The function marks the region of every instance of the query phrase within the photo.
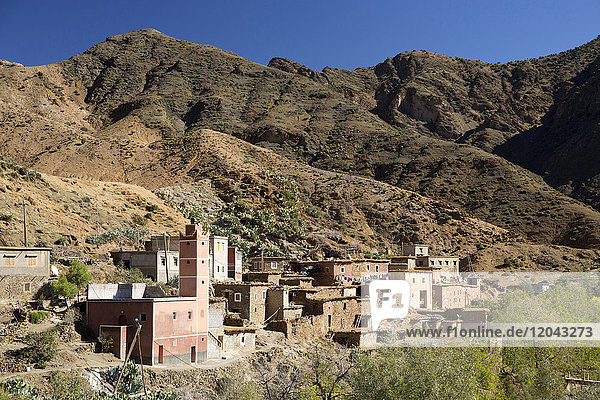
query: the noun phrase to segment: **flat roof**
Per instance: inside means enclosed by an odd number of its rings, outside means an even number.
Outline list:
[[[4,250],[15,251],[52,251],[52,248],[44,247],[18,247],[4,246],[0,246],[0,251]]]
[[[366,262],[371,262],[388,263],[391,261],[388,259],[336,259],[332,260],[328,260],[308,261],[297,261],[294,263],[301,264],[310,264],[329,263],[333,262],[334,263],[343,263]]]

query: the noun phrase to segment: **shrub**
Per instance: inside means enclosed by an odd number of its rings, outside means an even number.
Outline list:
[[[9,214],[4,214],[0,215],[0,221],[8,222],[9,223],[13,220],[13,216]]]
[[[19,355],[22,358],[34,364],[35,368],[45,368],[48,362],[52,361],[56,354],[57,350],[57,345],[53,335],[48,331],[43,332],[30,333],[25,337],[26,347],[20,350]]]
[[[97,338],[99,343],[100,343],[102,353],[108,353],[113,344],[113,340],[112,337],[106,336],[101,336]]]
[[[43,320],[49,317],[49,315],[50,315],[48,311],[32,311],[28,313],[29,322],[33,324],[37,324]]]
[[[147,224],[147,219],[144,217],[137,214],[134,214],[132,218],[132,222],[136,225],[143,226]]]
[[[146,205],[145,207],[146,211],[150,212],[154,212],[158,210],[159,206],[155,204],[151,204],[153,205]]]
[[[54,242],[55,245],[59,245],[64,246],[66,243],[66,239],[63,237],[62,237],[58,239]]]
[[[443,212],[437,215],[438,222],[439,220],[441,223],[445,223],[451,220],[452,220],[452,216],[451,216],[448,214]]]

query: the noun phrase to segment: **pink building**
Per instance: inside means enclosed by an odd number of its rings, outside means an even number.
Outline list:
[[[195,363],[207,360],[208,325],[209,249],[209,233],[202,231],[201,225],[186,225],[185,234],[181,234],[179,239],[180,253],[179,297],[166,297],[162,291],[139,284],[89,285],[87,307],[86,311],[88,328],[94,337],[109,336],[113,339],[112,352],[120,358],[124,358],[126,349],[130,346],[137,328],[136,319],[142,325],[140,338],[143,362],[150,365]],[[131,354],[138,359],[138,349]]]

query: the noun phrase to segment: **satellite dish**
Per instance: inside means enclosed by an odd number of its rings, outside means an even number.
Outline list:
[[[55,276],[59,275],[59,271],[57,267],[53,265],[53,266],[50,267],[51,273],[53,275],[57,275]]]

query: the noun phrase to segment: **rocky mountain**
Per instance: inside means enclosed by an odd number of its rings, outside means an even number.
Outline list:
[[[558,109],[557,97],[563,92],[565,106],[575,104],[566,98],[582,92],[591,78],[569,88],[569,83],[586,74],[600,48],[598,40],[565,53],[534,60],[494,65],[418,51],[403,53],[374,67],[347,71],[327,68],[319,73],[292,61],[275,58],[266,67],[213,47],[176,40],[151,29],[108,38],[85,52],[57,64],[30,68],[4,62],[0,67],[0,153],[38,171],[65,177],[130,183],[150,189],[189,216],[207,219],[218,229],[234,229],[238,237],[253,243],[282,244],[289,252],[335,254],[357,247],[364,251],[390,252],[402,241],[420,240],[434,243],[439,250],[458,251],[464,256],[500,246],[500,242],[542,247],[531,254],[577,254],[583,259],[592,257],[571,248],[596,248],[600,242],[600,213],[548,185],[564,189],[564,184],[533,172],[546,161],[526,162],[509,146],[535,134]],[[548,158],[561,151],[546,141]],[[562,265],[558,255],[541,265]],[[489,265],[500,262],[490,254]],[[559,115],[572,115],[567,109]]]

